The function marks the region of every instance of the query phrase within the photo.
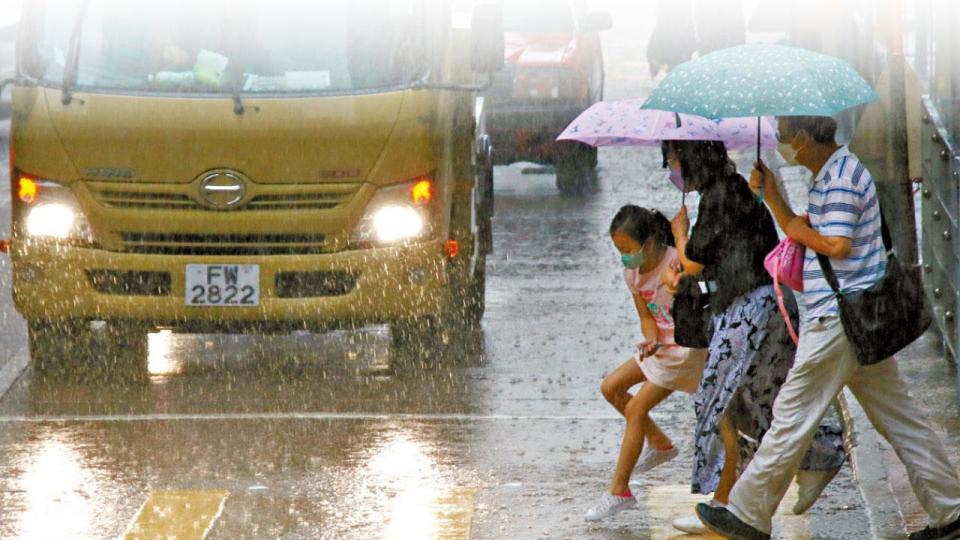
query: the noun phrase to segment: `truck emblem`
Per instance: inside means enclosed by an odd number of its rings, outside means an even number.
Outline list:
[[[246,194],[246,182],[236,173],[225,171],[219,171],[207,175],[200,181],[200,195],[203,201],[211,207],[219,209],[228,209],[234,207],[242,201]]]
[[[131,180],[136,177],[135,170],[127,168],[93,167],[84,170],[84,175],[88,178],[92,178],[114,180]]]

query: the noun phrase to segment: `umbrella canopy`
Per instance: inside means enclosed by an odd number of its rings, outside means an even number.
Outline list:
[[[873,89],[848,63],[840,59],[804,49],[772,44],[748,44],[714,52],[675,67],[654,91],[644,108],[673,111],[713,118],[734,118],[752,116],[832,116],[846,109],[879,99]]]
[[[574,140],[597,147],[604,146],[659,146],[663,140],[700,140],[724,142],[728,149],[744,149],[757,147],[757,117],[745,118],[712,120],[698,116],[642,108],[644,99],[629,99],[596,103],[576,118],[557,139],[560,140]],[[775,148],[777,144],[775,124],[770,117],[759,119],[761,126],[761,145],[765,148]]]

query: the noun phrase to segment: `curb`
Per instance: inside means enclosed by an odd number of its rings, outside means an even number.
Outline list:
[[[883,460],[882,450],[877,432],[873,429],[865,412],[847,388],[837,397],[846,430],[845,442],[850,456],[855,478],[863,501],[873,537],[879,539],[905,539],[905,524],[900,507],[893,493]]]
[[[2,399],[13,385],[21,376],[29,364],[29,356],[25,351],[17,349],[0,367],[0,399]]]
[[[10,291],[9,273],[10,269],[10,259],[4,256],[0,256],[0,330],[5,335],[0,350],[0,399],[2,399],[27,368],[30,362],[28,347],[24,339],[11,339],[11,336],[25,335],[26,325],[21,317],[12,309],[13,303]]]

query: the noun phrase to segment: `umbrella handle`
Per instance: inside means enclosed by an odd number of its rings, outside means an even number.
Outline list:
[[[761,129],[761,125],[762,117],[758,115],[757,120],[757,161],[761,161],[761,140],[762,136]],[[764,203],[764,189],[761,187],[758,194],[758,199],[760,203]]]
[[[762,137],[761,128],[761,123],[762,117],[758,115],[757,120],[757,160],[759,161],[761,158],[761,141]]]

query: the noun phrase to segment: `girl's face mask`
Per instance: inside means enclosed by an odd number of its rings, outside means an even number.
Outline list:
[[[632,269],[637,269],[643,266],[646,262],[646,258],[643,249],[642,249],[633,254],[627,255],[621,255],[621,260],[625,268]]]
[[[648,262],[648,258],[646,254],[647,249],[650,244],[649,241],[640,246],[640,247],[637,251],[631,254],[621,254],[621,260],[625,268],[632,269],[638,269],[644,266]]]

